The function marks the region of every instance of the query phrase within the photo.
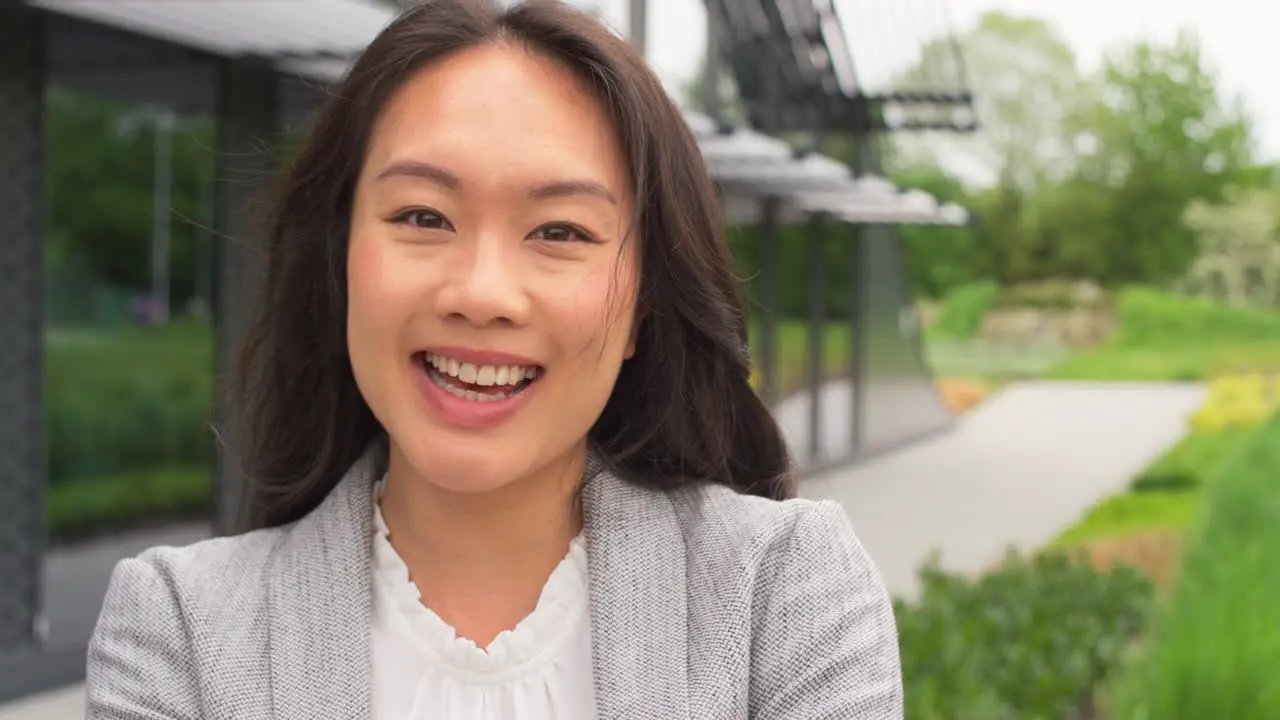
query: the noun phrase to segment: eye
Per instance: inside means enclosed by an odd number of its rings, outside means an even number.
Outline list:
[[[418,229],[443,230],[453,230],[452,224],[440,214],[426,209],[412,209],[401,212],[393,218],[394,222],[405,224]]]
[[[596,242],[589,234],[573,226],[564,224],[555,224],[541,227],[530,234],[530,238],[556,243],[563,242]]]

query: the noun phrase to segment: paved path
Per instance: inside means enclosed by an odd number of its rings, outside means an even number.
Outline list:
[[[835,499],[843,505],[893,593],[911,597],[917,590],[915,571],[934,549],[940,550],[944,568],[974,573],[992,565],[1010,545],[1029,549],[1043,544],[1073,522],[1094,502],[1125,487],[1130,478],[1184,434],[1185,418],[1202,400],[1203,388],[1190,384],[1029,382],[1011,385],[963,418],[953,430],[864,463],[805,480],[800,490],[806,497]]]
[[[1124,487],[1130,477],[1182,436],[1186,417],[1202,400],[1203,390],[1197,385],[1037,382],[1011,385],[961,420],[952,431],[855,466],[805,480],[801,490],[806,497],[835,499],[844,506],[894,594],[910,596],[916,591],[915,571],[933,549],[941,549],[944,567],[973,573],[991,565],[1009,545],[1035,548],[1077,519],[1090,504]],[[99,603],[112,562],[157,542],[180,544],[196,539],[204,529],[178,526],[152,536],[128,536],[110,544],[59,554],[50,559],[48,598],[80,598],[76,602]],[[0,708],[0,720],[69,720],[83,718],[83,690],[78,685]],[[50,608],[51,621],[66,616],[70,625],[54,622],[52,632],[83,632],[80,608]]]

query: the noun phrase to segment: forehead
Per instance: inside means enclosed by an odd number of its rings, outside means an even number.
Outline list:
[[[495,43],[456,52],[417,71],[392,98],[374,128],[369,147],[370,165],[408,159],[423,160],[447,166],[464,177],[498,172],[512,179],[528,174],[544,180],[546,175],[590,175],[620,192],[625,189],[625,163],[615,129],[606,110],[587,85],[562,65],[517,44]]]

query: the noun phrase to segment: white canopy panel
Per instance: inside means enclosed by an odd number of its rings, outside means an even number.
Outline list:
[[[229,57],[255,56],[273,59],[282,70],[316,80],[332,81],[341,77],[350,62],[395,16],[394,9],[370,0],[29,0],[30,4],[47,11],[111,27],[217,55]]]

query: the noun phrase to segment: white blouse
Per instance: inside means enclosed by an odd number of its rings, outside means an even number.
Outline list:
[[[501,632],[484,650],[456,634],[455,630],[421,602],[421,595],[409,576],[408,567],[389,542],[389,533],[381,512],[376,509],[374,546],[373,691],[373,720],[590,720],[596,717],[592,670],[585,542],[580,535],[572,541],[569,552],[549,577],[533,612],[512,630]]]

